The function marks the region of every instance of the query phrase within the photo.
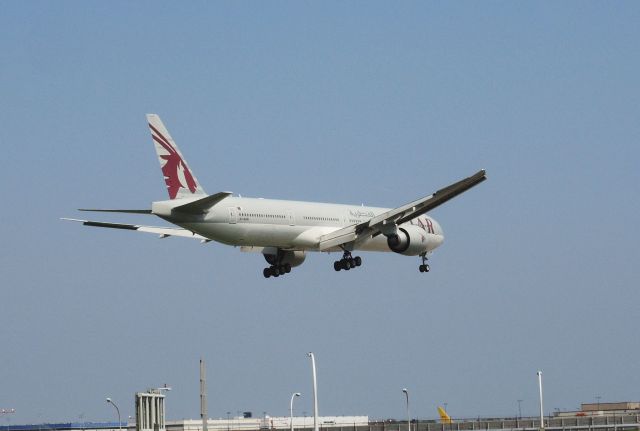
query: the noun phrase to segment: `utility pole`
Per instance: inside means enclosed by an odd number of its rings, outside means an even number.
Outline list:
[[[521,404],[523,401],[522,399],[518,399],[517,401],[518,405],[518,419],[522,419]]]

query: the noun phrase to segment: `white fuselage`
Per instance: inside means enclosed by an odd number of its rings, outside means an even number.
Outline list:
[[[227,197],[202,215],[191,215],[180,213],[172,213],[171,209],[176,205],[176,201],[166,201],[154,202],[152,208],[153,214],[211,240],[235,246],[274,247],[285,250],[300,250],[317,251],[320,237],[341,228],[362,223],[389,210],[385,208],[351,205],[236,197]],[[426,252],[431,251],[441,245],[444,239],[443,232],[437,221],[424,214],[404,224],[418,226],[424,230]],[[358,245],[355,250],[390,252],[385,235],[378,235]],[[333,248],[325,251],[335,251],[341,248]]]

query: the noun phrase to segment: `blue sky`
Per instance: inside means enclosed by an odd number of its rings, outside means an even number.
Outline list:
[[[208,361],[210,416],[240,411],[286,415],[291,392],[301,391],[297,413],[312,412],[311,379],[306,351],[317,354],[320,414],[367,414],[373,417],[404,417],[402,387],[410,388],[413,415],[433,419],[438,404],[447,403],[452,416],[515,415],[519,398],[525,414],[535,414],[537,405],[536,369],[544,370],[546,410],[576,408],[580,402],[638,400],[638,252],[640,100],[640,5],[636,2],[102,2],[13,2],[0,3],[0,126],[2,214],[0,329],[3,357],[0,369],[0,408],[17,408],[10,423],[113,419],[106,395],[118,401],[124,416],[132,414],[134,392],[166,383],[174,387],[167,402],[169,419],[198,417],[198,359]],[[445,229],[446,243],[432,258],[430,275],[417,272],[418,258],[366,253],[360,271],[334,273],[332,256],[312,254],[290,277],[263,280],[263,258],[220,245],[85,228],[58,220],[81,207],[145,208],[166,194],[144,117],[148,111],[160,114],[207,192],[230,190],[243,195],[397,207],[483,168],[490,180],[431,213]],[[154,224],[161,221],[132,215],[99,219]]]

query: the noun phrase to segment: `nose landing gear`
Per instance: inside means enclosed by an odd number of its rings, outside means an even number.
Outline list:
[[[420,255],[423,264],[419,265],[419,271],[422,273],[431,271],[430,270],[430,266],[426,263],[428,259],[426,256],[426,253],[424,253]]]
[[[353,268],[361,266],[362,260],[360,256],[353,257],[349,251],[344,251],[343,258],[334,262],[334,270],[336,271],[345,270],[349,270]]]

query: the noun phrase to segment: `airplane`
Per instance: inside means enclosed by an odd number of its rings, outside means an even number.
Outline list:
[[[261,252],[269,265],[261,271],[265,278],[282,276],[303,263],[308,252],[343,252],[342,258],[333,262],[334,271],[349,270],[361,266],[362,258],[351,254],[355,251],[393,252],[408,256],[420,256],[419,272],[425,273],[431,271],[427,261],[432,252],[444,242],[444,235],[440,224],[426,213],[487,179],[484,169],[469,177],[441,189],[432,194],[393,209],[355,205],[252,198],[233,196],[232,192],[222,191],[209,195],[204,190],[158,115],[147,114],[148,123],[169,196],[168,200],[152,202],[151,209],[78,209],[82,211],[139,214],[152,214],[176,226],[166,227],[115,223],[67,218],[62,219],[79,222],[86,226],[130,230],[157,234],[161,238],[174,236],[196,239],[204,243],[212,241],[241,248],[241,252]]]
[[[454,423],[453,422],[453,420],[445,410],[445,409],[439,406],[437,408],[441,423],[448,424]]]

